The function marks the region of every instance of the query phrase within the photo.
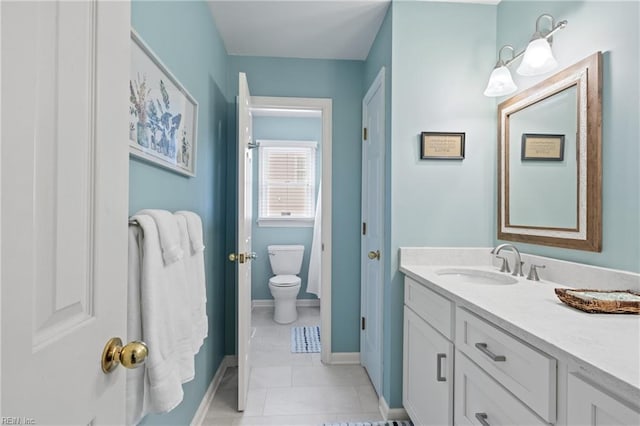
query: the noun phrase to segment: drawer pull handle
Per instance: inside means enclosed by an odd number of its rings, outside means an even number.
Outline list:
[[[502,355],[497,355],[490,351],[488,348],[486,343],[476,343],[475,346],[478,349],[492,360],[492,361],[497,362],[502,362],[506,361],[506,357]]]
[[[482,426],[490,426],[490,423],[487,422],[488,415],[485,413],[475,413],[475,416]]]
[[[446,354],[442,353],[438,353],[437,356],[437,381],[440,382],[445,382],[447,378],[442,376],[442,360],[446,358]]]

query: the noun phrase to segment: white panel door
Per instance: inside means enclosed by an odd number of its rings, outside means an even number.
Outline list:
[[[112,336],[126,337],[128,157],[127,146],[127,84],[129,69],[130,5],[126,2],[67,1],[11,2],[0,3],[2,47],[1,216],[2,239],[1,274],[1,408],[3,419],[16,417],[24,424],[122,424],[124,420],[125,394],[125,371],[121,367],[108,375],[102,373],[100,360],[104,345]]]
[[[237,238],[237,304],[238,318],[237,322],[238,354],[238,411],[244,411],[246,407],[250,368],[251,318],[251,261],[253,257],[251,236],[252,226],[252,153],[250,146],[252,139],[252,127],[251,98],[245,73],[239,73],[238,118],[238,143],[237,147],[238,169],[238,195]]]
[[[383,67],[363,100],[363,126],[366,130],[363,136],[362,165],[362,213],[361,266],[361,312],[362,318],[360,343],[361,363],[366,369],[379,396],[382,390],[382,314],[383,268],[382,251],[384,227],[384,169],[385,147],[385,71]]]
[[[414,424],[424,426],[432,425],[436,426],[453,425],[454,349],[453,344],[441,335],[413,311],[405,305],[404,310],[403,351],[403,405]]]

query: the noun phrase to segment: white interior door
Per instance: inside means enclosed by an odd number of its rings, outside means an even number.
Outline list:
[[[252,227],[252,153],[250,146],[252,139],[252,125],[251,98],[245,73],[239,73],[238,118],[238,144],[237,148],[238,168],[238,195],[237,238],[237,278],[238,328],[237,332],[238,346],[238,411],[245,411],[250,371],[251,315],[251,262],[253,258],[251,233]]]
[[[361,252],[361,308],[362,316],[360,350],[362,364],[366,369],[377,392],[381,395],[382,373],[382,315],[383,259],[384,254],[382,250],[384,227],[384,197],[385,115],[384,100],[385,96],[384,69],[383,67],[363,100],[363,124],[364,128],[362,158],[362,229]]]
[[[101,370],[101,356],[105,343],[113,336],[126,337],[128,167],[127,136],[127,83],[129,71],[130,5],[126,2],[69,1],[3,2],[1,6],[2,101],[1,164],[1,269],[1,409],[3,421],[15,417],[23,424],[123,424],[125,412],[125,370],[120,368],[107,375]]]

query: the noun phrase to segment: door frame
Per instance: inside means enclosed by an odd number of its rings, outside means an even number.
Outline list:
[[[383,188],[382,198],[381,233],[380,249],[382,253],[382,259],[380,259],[381,277],[381,284],[378,290],[378,306],[376,320],[376,325],[380,333],[378,340],[377,352],[375,355],[375,359],[379,366],[380,376],[378,385],[380,389],[375,390],[381,392],[383,384],[383,295],[385,271],[385,264],[387,257],[384,249],[385,245],[384,237],[385,217],[384,212],[386,200],[386,195]],[[366,127],[369,116],[367,106],[375,94],[380,90],[382,91],[382,120],[381,124],[382,134],[382,150],[381,154],[382,160],[383,186],[384,188],[384,178],[386,167],[386,107],[385,103],[386,99],[386,82],[385,78],[386,72],[384,65],[379,71],[376,77],[368,89],[362,101],[362,129]],[[360,258],[362,263],[363,256],[367,250],[366,246],[361,248]],[[364,211],[361,211],[361,222],[364,222]],[[364,276],[361,276],[361,295],[362,293],[362,288]],[[364,176],[361,176],[361,184],[365,184]],[[363,168],[362,172],[364,175],[364,148],[363,151]],[[364,132],[363,130],[362,138],[363,148],[364,146]],[[363,304],[361,300],[361,317],[363,313],[362,308]],[[364,198],[364,189],[361,194]]]
[[[322,171],[321,175],[322,189],[321,199],[322,207],[322,217],[321,222],[322,226],[321,237],[323,247],[321,257],[321,296],[320,301],[321,321],[321,361],[325,364],[331,364],[333,358],[331,348],[331,310],[332,236],[332,146],[332,98],[306,98],[286,97],[252,96],[252,108],[263,108],[281,110],[312,110],[321,112],[322,122],[322,139],[321,143],[322,157]]]

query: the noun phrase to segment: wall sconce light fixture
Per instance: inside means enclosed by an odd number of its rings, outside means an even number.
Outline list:
[[[507,95],[516,91],[517,87],[513,80],[510,72],[507,67],[507,63],[512,62],[514,58],[514,48],[510,45],[505,45],[500,50],[498,56],[498,60],[490,76],[487,87],[484,92],[484,96],[493,97]],[[502,52],[506,49],[511,49],[511,58],[506,63],[502,58]]]
[[[536,31],[526,49],[516,54],[514,48],[510,45],[506,45],[501,48],[498,55],[498,61],[490,76],[487,87],[484,92],[484,96],[494,97],[507,95],[516,91],[517,87],[513,81],[511,74],[507,67],[517,59],[524,56],[520,65],[517,70],[520,75],[527,76],[533,76],[543,74],[555,69],[558,65],[551,50],[552,37],[555,32],[566,27],[568,21],[564,20],[556,23],[552,15],[548,14],[541,14],[536,21]],[[543,17],[550,20],[551,25],[550,29],[546,29],[539,28]],[[512,57],[505,62],[502,58],[502,52],[506,49],[510,49],[512,53]]]

